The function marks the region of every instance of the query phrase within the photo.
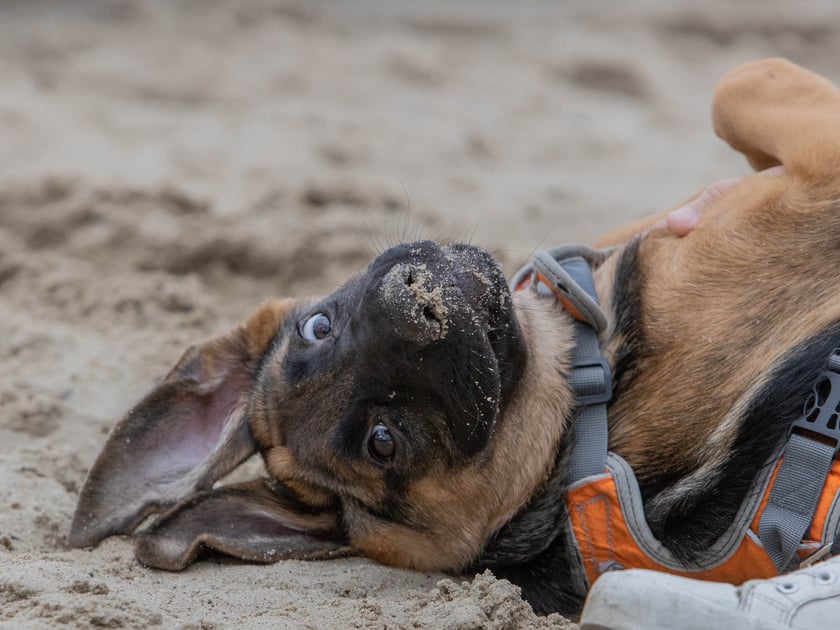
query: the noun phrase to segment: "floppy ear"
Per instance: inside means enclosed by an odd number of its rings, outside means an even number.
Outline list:
[[[719,83],[715,93],[713,108],[713,118],[716,133],[737,150],[745,154],[751,165],[758,171],[782,163],[790,173],[818,173],[837,169],[840,149],[840,90],[827,80],[783,59],[767,59],[742,65],[729,72]]]
[[[163,515],[136,539],[135,554],[142,563],[159,569],[180,570],[193,562],[202,549],[212,549],[249,561],[270,563],[284,559],[313,560],[341,557],[354,553],[345,544],[337,523],[335,505],[315,507],[300,502],[291,489],[273,480],[259,479],[246,483],[227,486],[194,495]]]
[[[244,413],[260,359],[275,337],[295,302],[287,300],[265,304],[245,322],[228,333],[190,347],[162,382],[123,418],[112,430],[102,451],[90,471],[82,489],[67,541],[73,547],[92,546],[109,535],[130,533],[150,514],[169,507],[196,491],[210,488],[215,481],[233,469],[255,451],[255,444]]]

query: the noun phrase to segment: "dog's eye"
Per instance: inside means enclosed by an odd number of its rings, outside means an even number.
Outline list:
[[[395,446],[393,438],[388,428],[383,424],[380,423],[374,426],[369,439],[368,447],[372,455],[381,460],[388,460],[393,457],[395,450]]]
[[[309,341],[318,341],[327,337],[331,331],[331,326],[329,318],[322,313],[316,313],[303,322],[300,328],[300,333],[303,338]]]

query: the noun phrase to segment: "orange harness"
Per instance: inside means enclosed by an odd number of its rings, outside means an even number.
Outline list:
[[[607,451],[606,404],[611,396],[610,368],[601,354],[597,334],[605,328],[606,318],[600,308],[588,262],[605,258],[607,254],[574,244],[535,253],[534,262],[515,275],[510,285],[514,292],[531,287],[542,295],[551,296],[573,316],[576,341],[569,383],[578,398],[579,410],[573,426],[573,445],[566,505],[570,517],[568,524],[587,581],[591,584],[605,571],[627,568],[646,568],[699,579],[740,584],[750,579],[771,577],[790,569],[796,563],[808,564],[840,550],[840,461],[836,460],[840,446],[840,349],[832,355],[820,386],[829,381],[829,395],[814,391],[802,418],[793,423],[791,435],[782,457],[764,468],[728,530],[690,568],[680,561],[654,537],[646,521],[639,485],[631,468],[621,457]],[[793,436],[794,427],[813,437]],[[825,479],[821,489],[812,482]],[[799,493],[810,497],[803,501]]]
[[[758,535],[760,520],[766,506],[780,463],[771,469],[772,475],[766,475],[764,492],[756,495],[762,499],[736,530],[729,533],[730,543],[726,549],[710,555],[702,565],[687,571],[664,558],[642,517],[626,518],[624,512],[631,512],[642,504],[632,506],[616,483],[615,471],[609,461],[607,473],[583,481],[568,492],[566,500],[571,526],[586,576],[590,585],[605,571],[623,568],[646,568],[705,580],[727,582],[738,585],[750,579],[773,577],[780,573],[762,545]],[[819,558],[813,554],[831,545],[838,534],[838,514],[840,510],[840,462],[835,461],[827,479],[809,531],[798,552],[799,559]]]

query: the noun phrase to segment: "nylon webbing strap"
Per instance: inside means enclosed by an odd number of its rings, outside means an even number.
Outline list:
[[[576,346],[572,356],[572,367],[569,378],[569,383],[578,401],[578,412],[572,427],[573,445],[569,466],[568,479],[571,484],[588,476],[605,473],[608,450],[608,436],[607,403],[611,396],[610,368],[601,354],[597,336],[593,329],[585,323],[574,321]]]
[[[815,386],[802,417],[793,424],[792,430],[801,429],[825,438],[825,442],[807,435],[792,432],[784,449],[783,458],[766,507],[759,524],[759,535],[763,546],[780,573],[793,569],[799,564],[796,551],[808,532],[828,474],[840,445],[840,429],[837,425],[837,415],[840,408],[840,374],[836,373],[840,365],[840,356],[834,352],[828,363],[828,369],[823,373]]]
[[[553,284],[553,292],[562,292],[586,319],[573,321],[575,346],[572,355],[569,384],[576,397],[578,411],[572,427],[573,445],[570,458],[568,478],[571,484],[588,476],[605,473],[608,448],[607,402],[612,398],[610,366],[601,352],[597,333],[605,327],[606,318],[600,308],[590,265],[571,248],[558,248],[549,252],[538,252],[535,256],[534,268],[547,280]],[[556,259],[565,254],[568,258]]]

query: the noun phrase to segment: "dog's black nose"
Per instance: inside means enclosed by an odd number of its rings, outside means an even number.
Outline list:
[[[435,283],[433,274],[427,263],[410,261],[396,263],[384,276],[379,287],[379,297],[394,326],[394,333],[397,337],[423,345],[446,337],[448,329],[448,309],[445,302],[444,292],[439,285]]]

